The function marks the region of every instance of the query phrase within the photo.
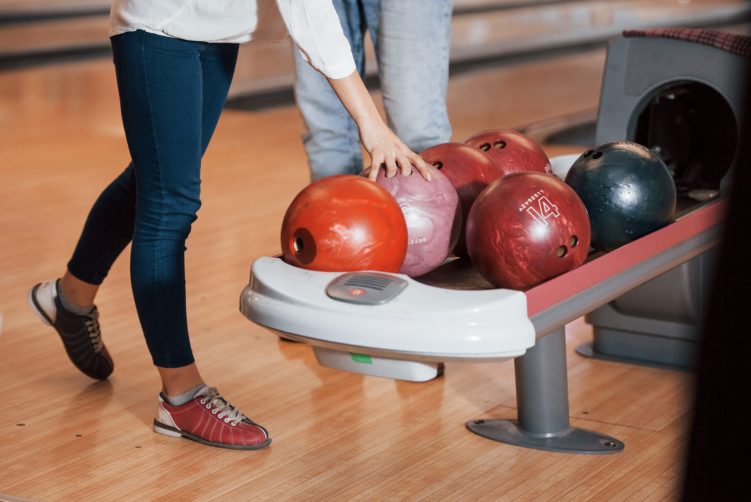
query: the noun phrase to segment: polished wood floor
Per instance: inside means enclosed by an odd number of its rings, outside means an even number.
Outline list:
[[[256,452],[227,451],[158,435],[150,430],[159,384],[140,333],[129,285],[127,252],[115,265],[98,298],[105,340],[116,362],[111,380],[94,384],[70,365],[54,332],[40,323],[26,306],[27,289],[36,282],[58,276],[63,271],[87,211],[99,191],[129,160],[121,128],[111,63],[102,61],[0,73],[0,307],[5,323],[0,339],[0,494],[37,501],[165,500],[674,500],[678,497],[691,398],[690,374],[581,358],[572,349],[590,338],[590,328],[580,320],[567,327],[571,423],[616,436],[627,443],[624,453],[608,456],[571,455],[523,449],[489,441],[467,432],[463,423],[478,417],[515,417],[514,363],[448,364],[444,378],[421,384],[366,377],[318,367],[309,346],[285,342],[247,320],[238,312],[238,298],[254,258],[278,252],[278,229],[287,203],[307,182],[299,113],[291,106],[256,112],[226,111],[205,159],[202,208],[188,244],[187,271],[189,318],[196,357],[206,379],[272,432],[273,446]],[[522,125],[596,107],[605,56],[602,50],[462,74],[451,80],[449,105],[457,141],[487,127]]]

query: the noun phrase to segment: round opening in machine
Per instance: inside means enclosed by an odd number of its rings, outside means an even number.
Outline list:
[[[673,174],[679,198],[705,200],[718,196],[721,181],[733,163],[738,145],[738,127],[732,108],[724,97],[710,86],[696,82],[676,82],[663,87],[652,94],[637,118],[634,141],[648,147],[663,159]]]

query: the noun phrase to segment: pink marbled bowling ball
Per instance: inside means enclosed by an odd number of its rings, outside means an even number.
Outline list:
[[[403,212],[407,226],[408,236],[408,247],[406,256],[400,272],[414,278],[429,272],[439,266],[452,251],[460,235],[462,224],[461,208],[457,191],[447,177],[431,166],[431,181],[425,180],[415,168],[411,175],[405,176],[399,173],[390,178],[386,178],[384,169],[379,172],[377,183],[386,188],[396,200]]]

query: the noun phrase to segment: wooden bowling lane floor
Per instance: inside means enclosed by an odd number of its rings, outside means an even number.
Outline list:
[[[572,350],[591,336],[590,328],[580,320],[568,327],[567,339],[572,424],[616,436],[627,444],[624,453],[611,456],[578,456],[516,448],[480,438],[465,430],[464,422],[481,417],[515,417],[514,363],[448,364],[444,378],[420,384],[357,376],[318,366],[309,347],[282,341],[242,317],[236,305],[254,257],[278,252],[278,230],[286,205],[307,180],[299,114],[292,106],[250,113],[226,111],[206,156],[202,185],[204,203],[188,244],[187,267],[188,308],[194,349],[204,376],[252,417],[270,428],[274,443],[266,450],[251,452],[220,450],[158,435],[150,431],[159,385],[140,332],[129,285],[127,251],[115,265],[98,298],[105,341],[115,360],[115,371],[109,382],[93,383],[71,367],[55,334],[41,324],[26,306],[27,287],[60,274],[76,240],[86,211],[100,190],[129,160],[120,125],[111,63],[90,62],[0,73],[0,307],[5,319],[0,341],[0,380],[4,404],[0,409],[0,494],[42,501],[148,499],[152,500],[670,500],[678,498],[691,395],[689,374],[582,358]],[[480,129],[525,124],[596,107],[604,58],[602,50],[460,74],[451,81],[449,105],[457,141]]]

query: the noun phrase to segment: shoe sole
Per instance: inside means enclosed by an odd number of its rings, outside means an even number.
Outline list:
[[[41,321],[50,326],[54,327],[54,323],[44,311],[38,303],[36,299],[35,293],[42,284],[37,284],[30,289],[28,295],[28,302],[32,310]]]
[[[267,436],[267,440],[263,444],[246,446],[232,445],[208,441],[189,433],[167,425],[162,423],[155,419],[154,422],[154,431],[167,436],[176,438],[183,437],[205,445],[229,449],[244,450],[254,450],[264,448],[271,444],[271,438]]]

